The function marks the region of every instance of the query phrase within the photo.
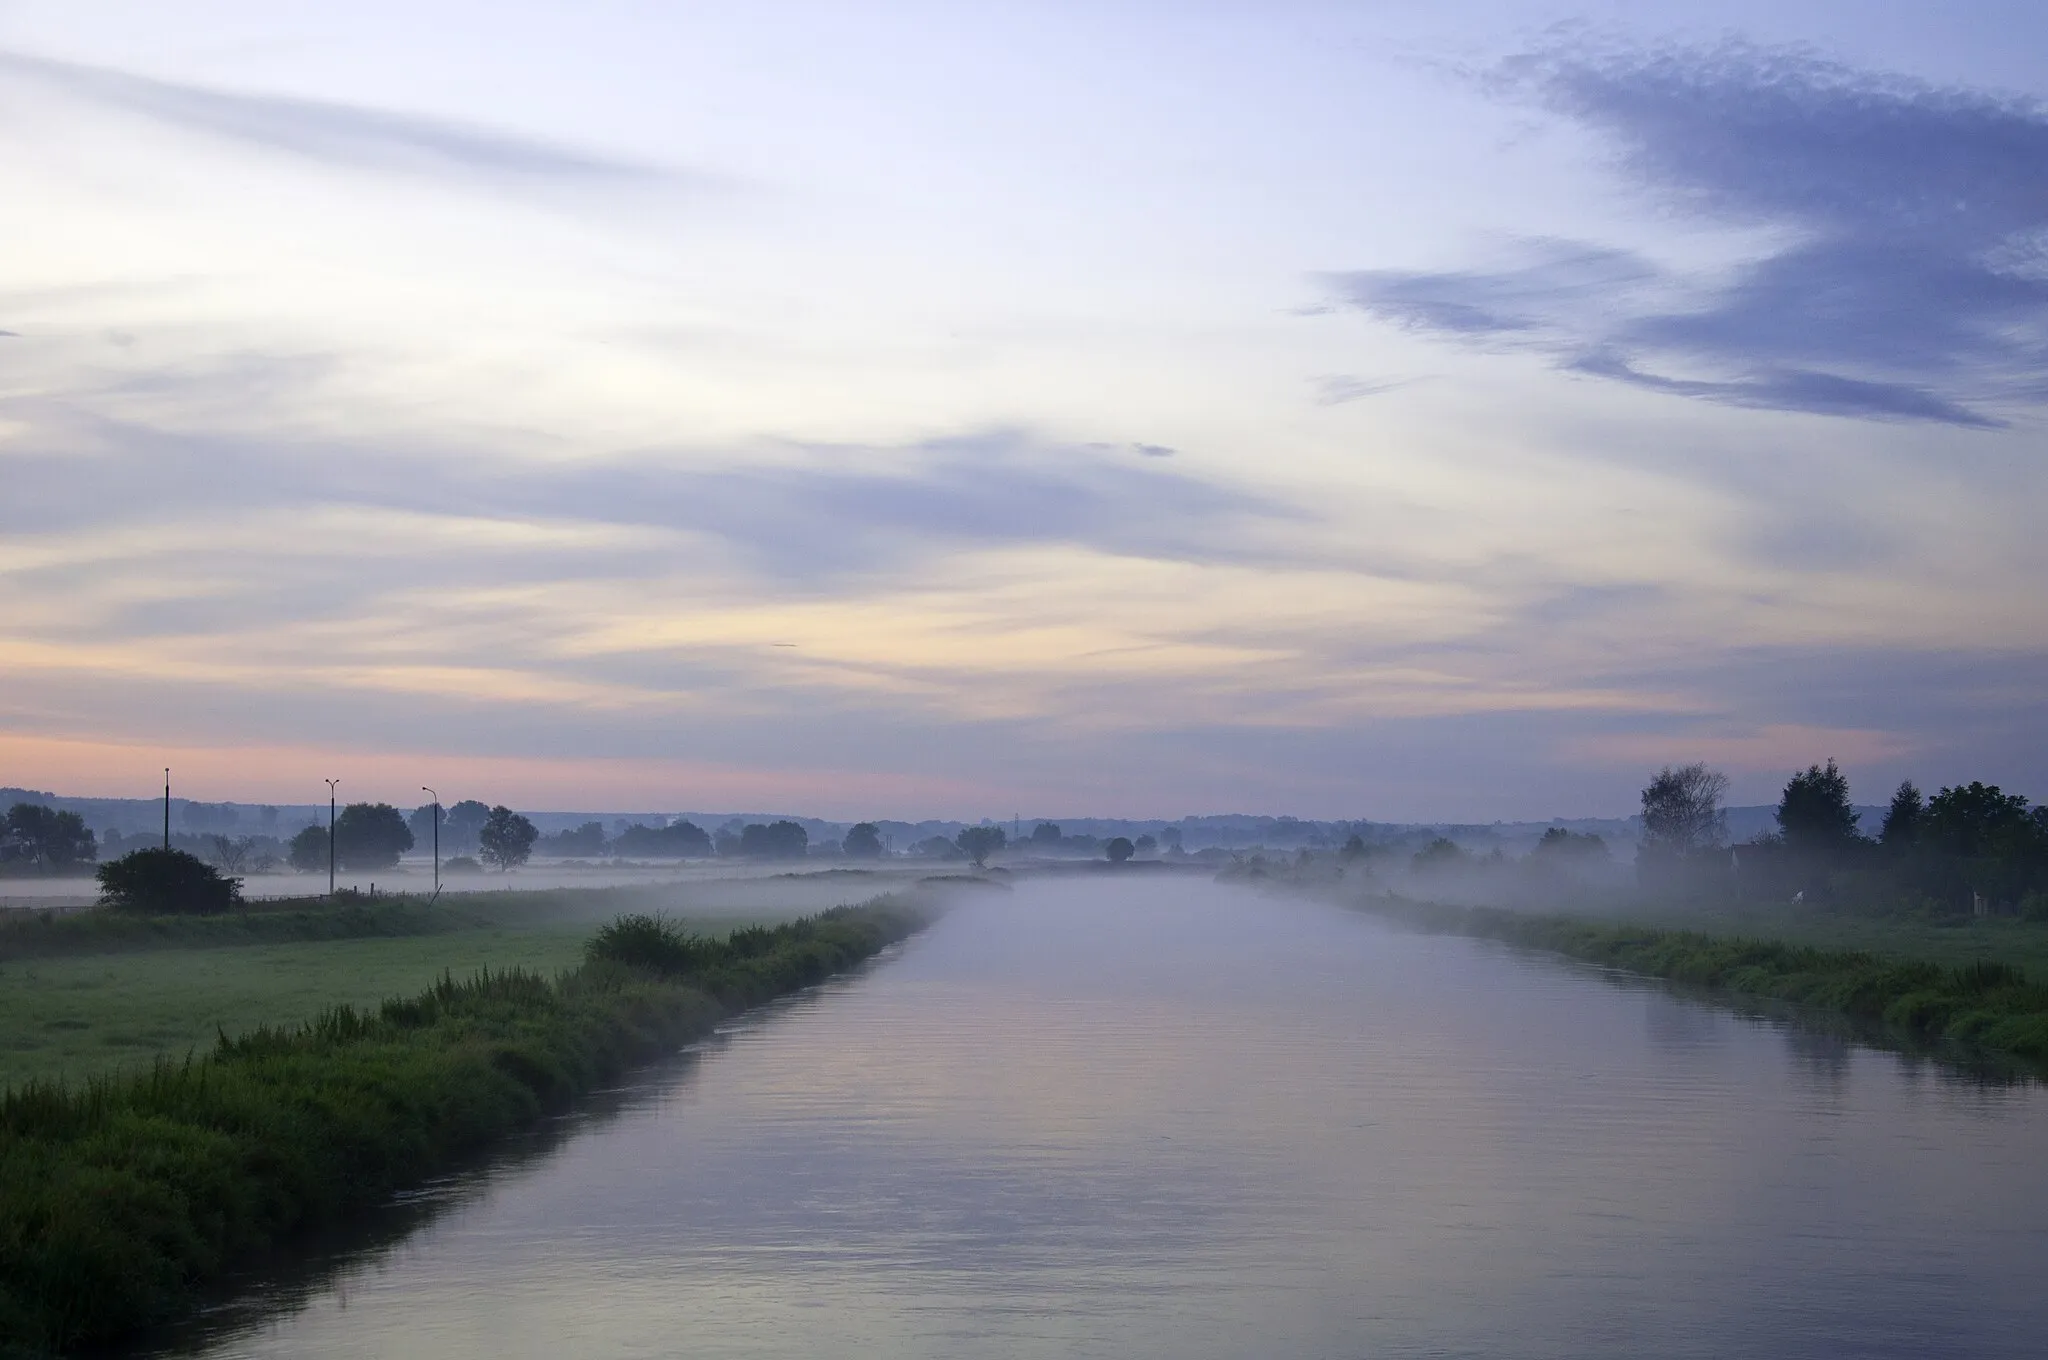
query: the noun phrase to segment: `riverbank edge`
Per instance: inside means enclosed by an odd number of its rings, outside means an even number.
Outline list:
[[[1427,931],[1492,939],[1729,996],[1781,1002],[1833,1012],[1863,1024],[1886,1027],[1922,1042],[2008,1056],[2048,1068],[2048,989],[2008,964],[1982,963],[1956,967],[1859,951],[1833,951],[1762,937],[1736,937],[1559,915],[1417,901],[1391,896],[1342,899],[1345,905]]]
[[[415,998],[387,1001],[374,1014],[340,1007],[292,1029],[260,1030],[219,1044],[211,1055],[77,1087],[36,1083],[0,1096],[0,1356],[45,1356],[108,1343],[174,1320],[240,1270],[278,1246],[340,1222],[458,1166],[637,1065],[673,1051],[736,1013],[825,980],[921,930],[937,912],[932,901],[892,895],[753,933],[745,954],[714,956],[692,973],[668,977],[600,958],[551,979],[516,970],[442,982]]]

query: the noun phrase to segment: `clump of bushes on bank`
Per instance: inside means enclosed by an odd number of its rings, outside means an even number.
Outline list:
[[[1772,940],[1732,938],[1491,908],[1431,904],[1388,898],[1367,900],[1371,909],[1423,928],[1472,935],[1555,952],[1607,966],[1702,987],[1825,1008],[1867,1022],[1889,1025],[1926,1040],[1955,1041],[2048,1064],[2048,989],[2008,964],[1981,962],[1957,968],[1854,951],[1829,951]]]
[[[221,875],[214,867],[184,851],[168,848],[141,849],[99,866],[96,875],[100,885],[100,905],[113,909],[144,914],[219,914],[242,906],[241,880]]]
[[[220,1042],[212,1054],[78,1087],[35,1083],[0,1096],[0,1353],[35,1354],[102,1342],[177,1316],[205,1289],[280,1242],[344,1218],[448,1168],[638,1063],[672,1050],[733,1011],[823,979],[915,931],[926,917],[909,904],[884,899],[778,927],[742,931],[731,941],[694,944],[683,954],[625,957],[616,942],[647,939],[645,927],[613,923],[582,968],[552,980],[517,970],[442,982],[415,998],[385,1002],[375,1013],[338,1007],[295,1029],[266,1029]]]

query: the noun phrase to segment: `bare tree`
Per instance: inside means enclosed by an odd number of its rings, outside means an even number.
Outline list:
[[[1730,785],[1727,776],[1698,762],[1682,766],[1663,768],[1642,792],[1643,842],[1645,851],[1679,858],[1721,845],[1726,837],[1726,820],[1722,802]]]
[[[212,849],[212,857],[216,866],[224,873],[231,875],[242,873],[254,842],[254,837],[233,838],[227,835],[218,833],[207,836]]]

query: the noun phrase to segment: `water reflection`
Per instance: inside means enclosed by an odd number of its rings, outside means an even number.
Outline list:
[[[602,1121],[459,1197],[431,1228],[315,1283],[302,1309],[214,1343],[210,1356],[873,1355],[1321,1356],[1394,1353],[1528,1356],[2033,1355],[2048,1310],[2039,1300],[2048,1123],[2039,1089],[1918,1082],[1906,1061],[1461,939],[1403,934],[1331,908],[1250,898],[1204,884],[1064,882],[964,907],[868,976],[739,1027],[691,1069],[648,1084]]]

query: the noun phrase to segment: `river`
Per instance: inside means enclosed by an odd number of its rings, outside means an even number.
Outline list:
[[[2039,1357],[2048,1347],[2048,1091],[1976,1082],[1941,1068],[1483,942],[1406,933],[1356,913],[1186,880],[1041,880],[974,900],[861,973],[753,1015],[558,1129],[539,1150],[440,1188],[434,1213],[396,1241],[330,1264],[168,1353],[234,1357],[1017,1357]]]

